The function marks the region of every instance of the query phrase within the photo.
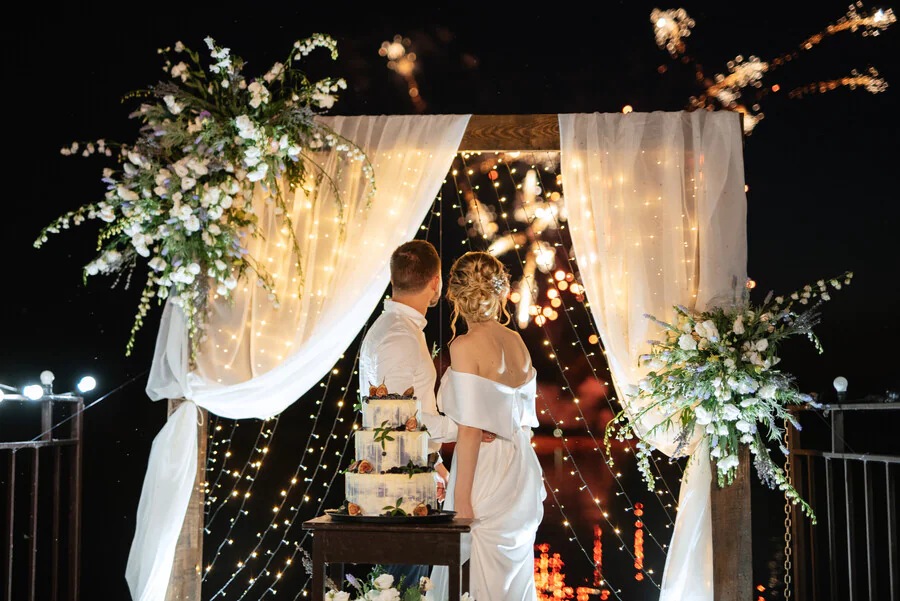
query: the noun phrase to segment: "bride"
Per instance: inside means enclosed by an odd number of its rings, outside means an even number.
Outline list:
[[[533,571],[535,534],[543,516],[544,489],[540,464],[530,442],[531,428],[538,425],[535,410],[536,376],[529,353],[519,335],[505,326],[510,319],[505,307],[510,285],[502,264],[492,255],[482,252],[468,252],[455,262],[450,270],[447,297],[453,308],[451,328],[454,335],[450,345],[451,365],[444,374],[438,395],[438,405],[444,413],[458,425],[457,443],[450,472],[444,509],[456,511],[459,518],[473,518],[469,593],[478,601],[531,601],[536,599]],[[436,566],[432,575],[435,588],[429,599],[445,601],[448,595],[447,566]],[[461,316],[468,328],[466,334],[456,337],[456,320]],[[482,430],[494,433],[497,438],[490,443],[482,443]]]

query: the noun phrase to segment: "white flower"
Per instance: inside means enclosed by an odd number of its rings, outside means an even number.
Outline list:
[[[187,268],[189,272],[195,275],[196,275],[200,273],[201,269],[200,265],[197,263],[191,263]]]
[[[705,409],[702,405],[698,405],[694,410],[696,416],[698,424],[703,425],[710,424],[713,418],[713,414]]]
[[[216,268],[220,271],[225,271],[227,267],[226,263],[218,259],[214,263]]]
[[[727,471],[733,468],[739,467],[739,460],[737,455],[730,455],[721,459],[717,462],[717,466],[719,471]]]
[[[180,77],[185,82],[188,78],[188,66],[182,61],[172,67],[170,74],[174,77]]]
[[[736,335],[742,335],[745,331],[743,323],[743,316],[740,314],[734,322],[732,330]]]
[[[711,320],[707,320],[703,322],[696,324],[695,331],[703,338],[713,341],[717,341],[719,337],[719,334],[714,322]]]
[[[639,381],[638,385],[640,389],[645,392],[652,392],[653,388],[651,383],[648,379],[644,378]]]
[[[388,589],[392,586],[394,579],[393,575],[389,574],[383,574],[374,580],[374,584],[379,590],[383,590]]]
[[[222,207],[217,205],[212,207],[208,211],[208,218],[213,221],[220,219],[223,213]]]
[[[829,293],[825,292],[821,294],[821,296],[822,300],[827,301],[829,301],[831,298]]]
[[[312,99],[319,107],[323,108],[328,109],[332,107],[336,99],[334,95],[316,92],[312,95]]]
[[[770,384],[766,384],[760,388],[757,394],[760,398],[768,400],[774,399],[777,389],[774,385]]]
[[[723,362],[723,363],[726,368],[726,370],[730,371],[734,369],[735,367],[735,363],[734,359],[730,358],[726,358]]]
[[[390,588],[385,590],[381,590],[376,598],[375,597],[376,601],[400,601],[401,598],[399,592],[394,588]]]
[[[268,163],[261,163],[256,170],[247,174],[248,179],[253,182],[259,181],[265,178],[267,173],[268,167]]]
[[[721,457],[722,451],[722,447],[718,446],[710,450],[710,456],[716,458]]]
[[[177,104],[173,95],[166,95],[163,99],[169,110],[173,114],[179,114],[182,110],[183,107]]]
[[[99,216],[102,220],[108,223],[115,221],[115,216],[113,207],[104,203],[99,204],[100,209]]]
[[[679,347],[683,350],[695,350],[697,347],[697,343],[690,334],[684,334],[679,337]]]
[[[181,162],[175,164],[173,168],[176,174],[181,178],[187,177],[189,175],[189,171],[185,164]]]
[[[268,103],[270,95],[268,89],[259,82],[255,81],[249,85],[247,89],[251,94],[250,104],[254,109],[259,107],[262,104]]]
[[[292,145],[288,147],[287,152],[290,157],[296,157],[300,154],[301,150],[300,146]]]
[[[427,576],[421,576],[419,583],[419,587],[420,591],[425,592],[430,591],[434,589],[434,585]]]
[[[625,395],[630,397],[634,397],[640,395],[640,389],[636,386],[631,384],[625,385]]]
[[[342,592],[337,592],[333,598],[333,601],[350,601],[350,594],[347,592],[340,591]]]
[[[191,232],[199,231],[201,227],[201,223],[198,217],[194,215],[192,215],[184,220],[185,229]]]
[[[235,120],[235,124],[239,131],[239,136],[245,139],[254,139],[256,136],[256,128],[249,116],[245,115],[240,115]]]
[[[181,186],[182,190],[188,190],[192,188],[197,184],[196,179],[189,177],[184,177],[181,182]]]
[[[164,270],[167,264],[165,260],[160,257],[155,257],[150,260],[148,264],[150,268],[157,272]]]
[[[763,339],[758,340],[755,345],[756,350],[760,352],[764,351],[768,348],[769,344],[767,339],[763,338]]]
[[[735,421],[741,416],[740,411],[735,405],[731,404],[725,404],[722,411],[724,418],[730,421]]]
[[[461,596],[460,601],[475,601],[475,599],[474,598],[470,596],[468,592],[466,592]]]
[[[752,432],[753,428],[753,424],[742,419],[736,422],[735,426],[737,430],[743,433],[748,433]]]
[[[237,279],[232,276],[227,278],[224,281],[225,286],[230,290],[232,290],[236,288],[237,284]]]
[[[174,49],[176,53],[180,53],[184,51],[184,46],[182,42],[181,41],[177,41],[175,45]]]
[[[654,371],[657,371],[665,367],[665,362],[661,360],[661,359],[657,357],[653,357],[649,363],[649,367]]]
[[[231,196],[227,196],[221,200],[219,204],[223,209],[227,209],[231,207],[233,203],[233,199]]]
[[[266,75],[262,78],[269,84],[270,84],[283,73],[284,66],[281,62],[276,62]]]
[[[215,223],[209,223],[207,230],[210,234],[217,235],[221,233],[221,230],[219,226]]]

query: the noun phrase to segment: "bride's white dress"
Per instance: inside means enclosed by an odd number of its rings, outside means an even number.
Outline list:
[[[531,444],[531,428],[539,426],[535,410],[536,372],[524,385],[514,388],[477,375],[460,372],[448,368],[443,376],[437,400],[442,412],[456,423],[494,432],[498,437],[491,443],[481,443],[472,488],[472,503],[475,520],[472,529],[469,594],[477,601],[535,601],[536,593],[533,574],[535,533],[543,517],[543,501],[546,497],[540,464]],[[436,566],[431,574],[435,589],[428,595],[429,600],[448,601],[448,567]],[[457,463],[454,452],[444,509],[453,510]]]

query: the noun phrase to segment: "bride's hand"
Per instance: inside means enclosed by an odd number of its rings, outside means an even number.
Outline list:
[[[459,503],[453,508],[456,513],[456,518],[469,519],[474,519],[474,514],[472,506],[470,502],[464,503]]]
[[[483,429],[482,434],[482,442],[484,442],[488,443],[492,442],[496,439],[496,435],[493,433]]]

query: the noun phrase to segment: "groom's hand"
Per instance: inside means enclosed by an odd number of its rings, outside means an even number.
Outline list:
[[[484,442],[489,443],[494,441],[496,437],[494,433],[484,430],[482,432],[482,442]]]
[[[438,502],[443,502],[445,500],[446,492],[446,487],[449,477],[449,472],[442,462],[435,466],[436,474],[437,498]]]

